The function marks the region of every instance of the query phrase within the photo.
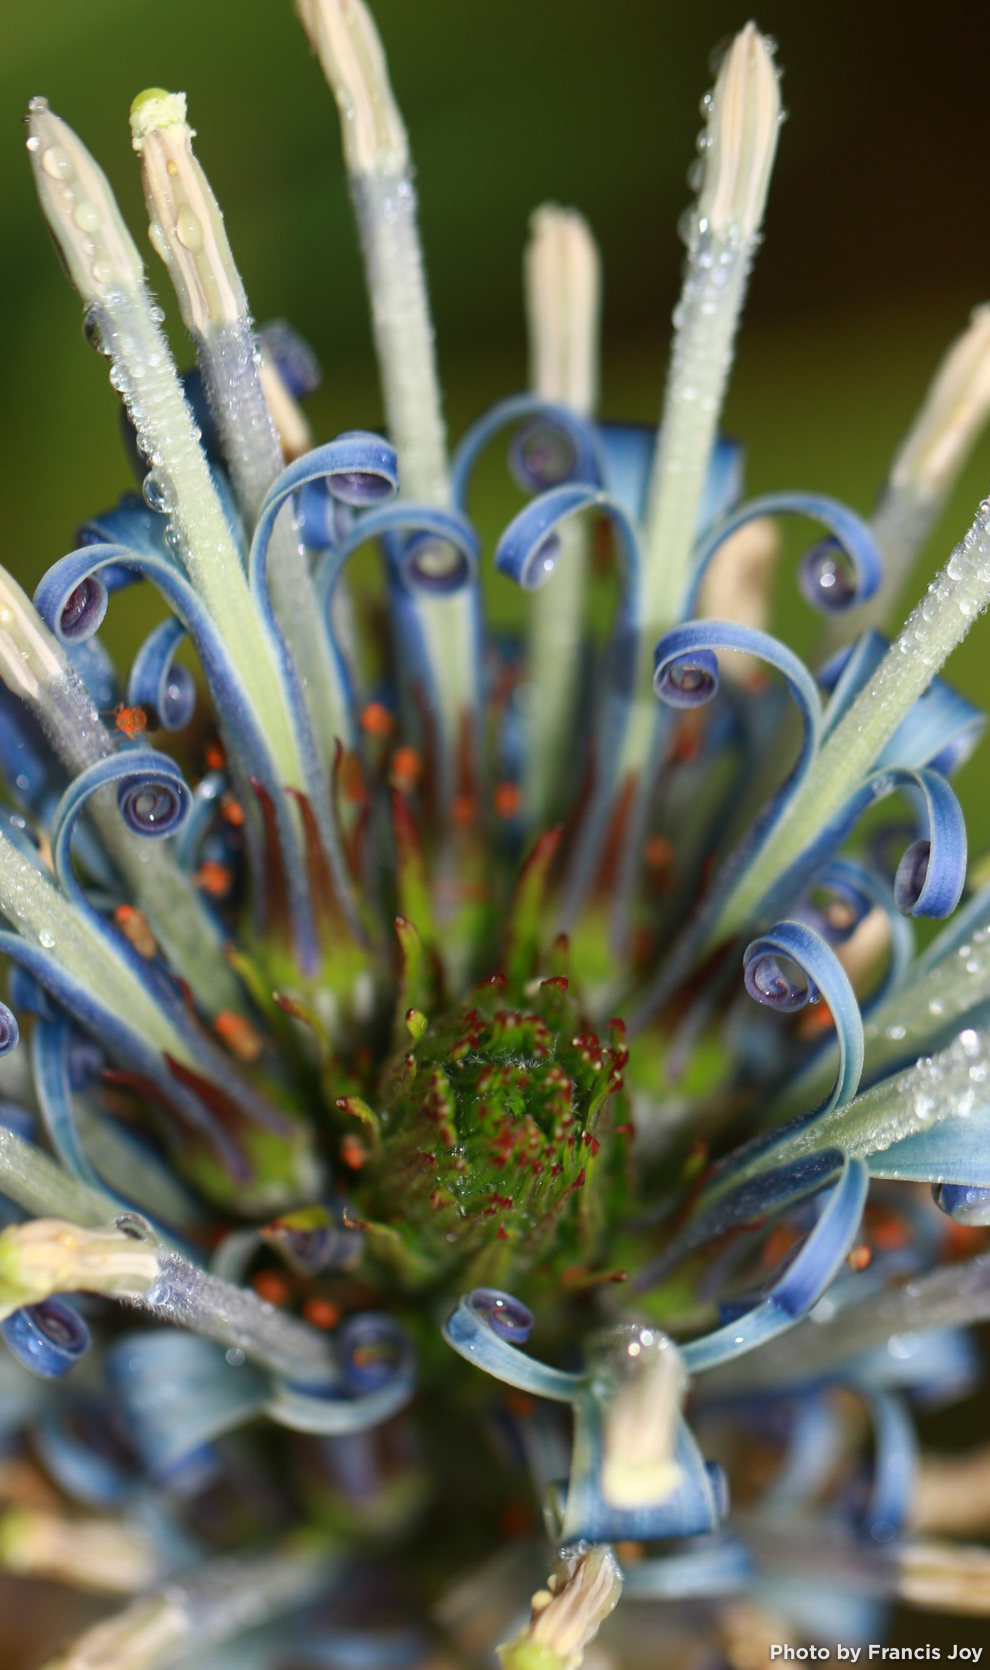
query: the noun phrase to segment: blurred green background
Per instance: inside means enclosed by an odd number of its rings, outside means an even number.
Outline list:
[[[142,242],[144,218],[126,121],[130,98],[149,83],[186,89],[203,159],[222,204],[257,318],[286,314],[318,348],[327,379],[311,410],[320,436],[382,421],[334,109],[288,0],[0,0],[0,225],[3,229],[0,413],[1,559],[31,590],[44,568],[72,545],[75,525],[130,485],[105,364],[82,344],[79,309],[62,276],[34,201],[19,121],[29,96],[42,92],[79,131],[105,167]],[[974,2],[907,13],[891,0],[766,0],[757,21],[778,37],[788,111],[725,426],[749,443],[751,488],[816,486],[866,511],[943,346],[990,290],[990,101],[990,10]],[[374,0],[419,168],[422,221],[452,434],[493,399],[523,385],[525,368],[519,262],[530,209],[548,197],[583,208],[598,234],[605,262],[604,415],[656,418],[682,255],[674,227],[684,205],[710,48],[747,19],[736,0]],[[988,436],[934,538],[926,562],[931,570],[969,523],[990,471]],[[951,677],[990,707],[990,623],[981,620],[951,665]],[[959,779],[975,851],[990,845],[986,744]],[[809,649],[815,628],[784,567],[778,619],[798,648]],[[983,1627],[913,1616],[903,1621],[897,1639],[981,1640]],[[134,597],[112,608],[108,637],[124,648]]]
[[[286,314],[318,348],[327,376],[312,409],[319,435],[381,422],[366,315],[334,109],[288,0],[0,0],[0,223],[3,227],[2,558],[31,588],[45,566],[69,547],[79,519],[110,502],[128,481],[105,364],[82,344],[78,307],[62,277],[34,201],[19,122],[28,97],[41,91],[80,132],[106,168],[141,242],[145,223],[126,121],[130,97],[148,83],[187,89],[202,158],[222,203],[257,318]],[[896,4],[768,0],[757,19],[780,40],[787,120],[725,424],[749,443],[751,487],[816,486],[866,510],[943,345],[990,290],[990,118],[985,91],[990,15],[978,5],[949,5],[910,26]],[[735,0],[377,0],[376,8],[418,163],[424,237],[452,432],[525,378],[520,261],[530,208],[547,197],[582,207],[596,229],[605,261],[604,415],[655,418],[682,253],[676,236],[712,47],[746,19]],[[988,439],[931,545],[932,566],[968,523],[988,475]],[[952,677],[990,705],[990,627],[980,624],[952,665]],[[990,804],[981,752],[960,781],[976,850],[990,843]],[[784,570],[779,617],[797,648],[810,648],[814,626]],[[110,643],[126,644],[131,602],[111,610]]]

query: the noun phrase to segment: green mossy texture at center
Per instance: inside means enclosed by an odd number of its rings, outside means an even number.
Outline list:
[[[405,1279],[418,1287],[458,1274],[466,1285],[485,1283],[520,1290],[572,1270],[576,1282],[591,1274],[604,1256],[606,1232],[626,1196],[624,1160],[628,1135],[621,1076],[627,1057],[618,1025],[604,1042],[586,1028],[563,976],[529,984],[517,1005],[510,1002],[506,978],[497,974],[427,1028],[411,1049],[396,1056],[385,1070],[378,1096],[381,1146],[363,1173],[357,1198],[372,1228],[374,1250],[398,1267]]]

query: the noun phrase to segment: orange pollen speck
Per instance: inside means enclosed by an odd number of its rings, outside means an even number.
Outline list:
[[[381,738],[387,738],[394,728],[394,717],[382,703],[372,702],[365,706],[361,716],[362,727],[371,735]]]
[[[240,827],[244,824],[245,816],[243,806],[235,797],[229,794],[225,794],[221,797],[220,806],[220,812],[223,819],[234,827]]]
[[[494,792],[494,811],[499,818],[508,819],[518,815],[521,803],[521,793],[518,785],[510,782],[505,782],[498,784]]]
[[[196,873],[195,879],[198,886],[213,897],[224,897],[229,891],[233,882],[233,873],[230,867],[215,860],[205,860]]]
[[[855,1272],[867,1268],[872,1261],[872,1250],[866,1244],[860,1244],[853,1247],[847,1256],[846,1261],[848,1268]]]
[[[644,855],[647,863],[651,868],[659,870],[668,867],[674,857],[674,847],[670,840],[661,836],[655,836],[646,842]]]
[[[314,1326],[321,1329],[331,1329],[340,1321],[341,1312],[339,1307],[329,1299],[313,1296],[305,1301],[302,1308],[303,1317]]]
[[[390,779],[392,786],[403,792],[408,792],[417,784],[422,772],[422,759],[417,749],[408,744],[397,749],[392,757]]]
[[[351,1169],[359,1170],[366,1164],[369,1157],[367,1149],[355,1135],[345,1135],[340,1144],[340,1160]]]
[[[129,738],[133,739],[146,731],[148,722],[146,713],[141,706],[127,707],[122,704],[115,709],[115,718],[116,728]]]
[[[114,920],[133,948],[144,958],[150,960],[157,954],[157,945],[147,921],[141,912],[132,906],[125,904],[117,907],[114,913]]]
[[[208,769],[212,771],[222,770],[225,764],[225,756],[222,748],[218,742],[214,741],[206,746],[204,754],[205,763]]]
[[[252,1279],[252,1286],[261,1299],[272,1305],[281,1306],[287,1303],[289,1296],[289,1290],[286,1281],[275,1271],[259,1271]]]
[[[218,1013],[214,1021],[215,1030],[237,1057],[246,1062],[256,1062],[263,1052],[263,1038],[247,1019],[232,1011],[225,1010]]]

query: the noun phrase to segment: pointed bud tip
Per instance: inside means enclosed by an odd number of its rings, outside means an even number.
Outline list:
[[[396,175],[408,166],[408,143],[404,125],[392,92],[384,50],[372,16],[363,0],[296,0],[296,11],[339,107],[346,163],[351,174],[378,173]]]
[[[697,210],[700,221],[718,233],[738,230],[745,238],[754,236],[762,221],[781,117],[779,78],[773,59],[773,43],[750,21],[735,38],[722,60],[709,108],[705,150],[705,170]]]
[[[33,98],[27,112],[27,145],[39,200],[62,255],[69,274],[84,302],[102,304],[114,293],[139,291],[143,281],[143,264],[118,209],[106,177],[72,129],[51,111],[44,98]]]

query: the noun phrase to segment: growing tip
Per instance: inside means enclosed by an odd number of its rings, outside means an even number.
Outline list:
[[[296,9],[337,102],[341,120],[345,159],[352,174],[398,174],[408,166],[408,143],[405,128],[391,88],[385,55],[373,18],[363,0],[296,0]]]
[[[749,239],[760,229],[776,148],[781,115],[779,80],[772,53],[772,44],[751,21],[735,38],[722,61],[709,104],[704,155],[704,175],[697,207],[700,223],[723,235],[734,231]]]
[[[71,128],[51,111],[45,99],[35,97],[29,104],[26,122],[28,131],[27,146],[39,199],[71,278],[83,300],[90,304],[101,304],[115,293],[138,291],[143,279],[143,263],[118,209],[106,177]]]
[[[586,219],[578,211],[545,203],[534,212],[530,221],[530,239],[525,252],[524,273],[531,362],[530,379],[532,389],[542,398],[563,403],[584,414],[591,414],[597,401],[601,275],[599,251]]]
[[[130,118],[133,147],[140,155],[151,245],[167,266],[187,329],[198,338],[247,317],[247,301],[224,228],[222,215],[207,178],[192,150],[193,133],[186,121],[186,96],[150,88],[133,101]]]
[[[156,1284],[159,1274],[156,1243],[137,1239],[116,1228],[89,1230],[59,1219],[38,1219],[6,1228],[0,1235],[0,1321],[25,1305],[36,1305],[55,1294],[82,1291],[108,1295],[135,1296],[149,1292]]]
[[[950,346],[937,371],[916,420],[891,470],[891,484],[897,487],[907,487],[922,498],[937,498],[949,491],[990,413],[990,303],[974,308],[968,326]]]
[[[616,1607],[622,1590],[622,1577],[612,1549],[604,1545],[596,1546],[580,1543],[562,1551],[545,1587],[532,1596],[530,1621],[517,1637],[497,1650],[504,1670],[578,1670],[584,1659],[584,1648],[594,1639],[603,1621]]]

